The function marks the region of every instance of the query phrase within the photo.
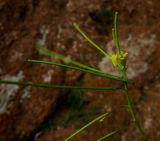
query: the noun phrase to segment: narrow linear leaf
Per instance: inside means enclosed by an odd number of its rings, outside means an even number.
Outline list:
[[[118,18],[118,12],[115,13],[114,21],[114,25],[113,36],[116,47],[118,49],[119,55],[121,51],[119,40],[118,33],[118,22],[117,24]]]
[[[0,80],[0,84],[10,84],[15,85],[30,86],[34,87],[49,88],[55,88],[70,89],[82,89],[97,90],[114,90],[123,89],[119,87],[109,87],[107,88],[103,87],[105,88],[99,87],[93,87],[95,86],[91,87],[87,87],[75,86],[66,86],[56,85],[52,85],[40,83],[25,82],[10,81],[4,80]]]
[[[29,62],[41,64],[54,65],[59,67],[72,69],[88,73],[93,74],[97,76],[99,76],[115,80],[119,81],[123,81],[124,83],[124,80],[120,77],[110,74],[106,73],[100,73],[89,70],[84,69],[77,67],[67,65],[53,62],[46,61],[36,60],[28,60]]]
[[[104,136],[98,139],[97,141],[103,141],[118,133],[120,130],[116,130],[112,132],[111,132]]]
[[[115,31],[114,27],[112,30],[112,35],[116,49],[119,51],[119,50],[116,44]]]
[[[67,59],[68,63],[78,66],[84,69],[85,69],[98,73],[105,74],[105,75],[107,74],[103,72],[94,68],[87,66],[78,62],[74,61],[71,59],[62,55],[51,51],[46,49],[42,49],[38,50],[42,53],[42,52],[54,58],[60,59],[64,61],[65,63]],[[118,78],[113,75],[112,76],[113,80],[118,80],[119,81],[126,82],[126,80],[124,80],[120,77]],[[108,73],[107,75],[109,75]]]
[[[84,33],[76,23],[73,23],[73,25],[78,32],[92,45],[104,55],[105,55],[108,59],[110,55],[103,50],[100,48],[102,47],[100,47],[92,40]]]
[[[84,126],[78,130],[76,131],[64,140],[65,141],[69,141],[70,140],[75,136],[86,129],[87,128],[91,126],[93,124],[99,121],[109,115],[111,112],[110,112],[103,114],[91,121]]]
[[[39,49],[39,53],[40,51],[41,53],[49,55],[51,57],[62,60],[63,61],[66,63],[72,64],[80,67],[86,69],[100,73],[104,73],[101,71],[96,69],[85,65],[71,59],[71,58],[63,56],[63,55],[56,53],[47,49]]]

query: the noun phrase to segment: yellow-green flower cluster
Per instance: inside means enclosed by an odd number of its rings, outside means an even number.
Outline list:
[[[122,51],[121,50],[119,54],[110,54],[109,58],[114,66],[116,67],[120,65],[122,61],[126,60],[127,54],[129,53]]]

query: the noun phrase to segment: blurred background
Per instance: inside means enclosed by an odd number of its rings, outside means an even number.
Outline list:
[[[160,61],[159,57],[160,51],[160,0],[80,0],[20,0],[0,0],[0,80],[25,81],[61,85],[93,86],[97,87],[120,86],[119,82],[72,70],[45,65],[29,63],[27,59],[36,59],[60,62],[59,61],[39,53],[35,48],[39,45],[58,53],[68,56],[75,60],[85,64],[99,69],[105,72],[109,72],[114,74],[118,73],[104,56],[84,40],[74,28],[72,24],[75,22],[98,44],[106,51],[111,52],[115,51],[111,33],[113,25],[114,12],[118,10],[119,16],[119,29],[120,43],[123,49],[128,52],[128,77],[134,82],[129,88],[129,93],[133,99],[136,112],[141,124],[149,137],[149,141],[159,141],[160,135],[160,115],[159,111],[160,107]],[[74,138],[73,141],[94,141],[104,135],[116,129],[123,128],[122,131],[109,139],[111,141],[143,141],[137,128],[132,121],[128,111],[124,93],[121,91],[103,91],[46,89],[12,85],[8,85],[0,84],[0,141],[62,141],[77,129],[96,117],[105,112],[112,111],[112,114],[101,122],[95,124]]]

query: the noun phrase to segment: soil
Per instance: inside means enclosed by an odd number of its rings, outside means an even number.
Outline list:
[[[64,55],[89,66],[97,68],[105,72],[109,72],[118,75],[118,73],[105,57],[83,39],[73,27],[74,22],[78,23],[84,31],[106,51],[113,52],[114,48],[111,32],[112,32],[114,12],[118,10],[119,16],[119,31],[120,43],[123,49],[128,52],[128,58],[127,62],[128,68],[128,76],[132,82],[129,88],[129,94],[133,99],[134,109],[142,126],[146,132],[150,141],[159,141],[160,135],[160,115],[159,111],[160,105],[160,61],[159,57],[160,51],[160,21],[159,0],[148,0],[144,1],[136,0],[82,0],[78,1],[74,0],[28,0],[24,1],[20,0],[0,0],[0,80],[27,81],[59,85],[75,85],[101,87],[120,86],[119,82],[72,70],[45,65],[36,64],[28,62],[28,59],[34,59],[54,61],[58,61],[37,51],[37,46],[42,46],[53,51]],[[70,90],[50,89],[34,88],[27,86],[17,86],[0,84],[0,141],[62,141],[77,129],[104,112],[113,111],[110,115],[101,122],[95,124],[74,138],[73,141],[94,141],[107,133],[117,129],[122,129],[119,133],[109,139],[113,141],[141,141],[143,140],[137,128],[133,123],[127,108],[125,96],[123,91],[112,91]]]

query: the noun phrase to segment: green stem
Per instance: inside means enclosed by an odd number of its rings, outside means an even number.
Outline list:
[[[97,140],[98,141],[104,141],[110,137],[118,133],[120,130],[116,130],[114,131],[113,131],[104,136]]]
[[[95,123],[108,116],[111,112],[110,112],[103,114],[91,121],[78,130],[76,131],[64,140],[65,141],[69,141],[70,140],[75,136],[86,129],[87,128],[94,124]]]
[[[114,37],[116,47],[119,53],[120,54],[121,54],[121,50],[119,41],[118,32],[118,12],[115,13],[114,24],[114,28],[112,32],[113,32],[113,39]]]
[[[65,62],[66,63],[72,64],[79,67],[93,71],[95,71],[99,73],[101,73],[101,71],[96,69],[83,64],[73,60],[71,58],[63,56],[63,55],[56,53],[47,49],[39,49],[39,51],[40,53],[48,55],[52,57],[53,58],[59,59]]]
[[[52,85],[40,83],[25,82],[12,81],[2,80],[0,80],[0,84],[10,84],[14,85],[29,86],[35,87],[50,88],[54,88],[69,89],[82,89],[97,90],[117,90],[122,88],[118,87],[109,87],[107,88],[103,87],[105,88],[99,87],[93,87],[95,86],[91,87],[87,87],[75,86],[66,86],[56,85]]]
[[[28,60],[29,62],[42,64],[53,65],[64,68],[67,68],[80,71],[83,72],[90,73],[88,74],[93,74],[97,76],[108,78],[114,80],[125,82],[126,81],[121,78],[122,77],[117,76],[107,73],[94,71],[92,70],[93,71],[85,69],[73,66],[62,64],[54,62],[43,61],[39,60]]]
[[[133,109],[134,109],[133,105],[132,100],[128,93],[128,83],[126,82],[124,82],[124,89],[127,102],[128,108],[128,109],[132,117],[134,123],[135,123],[139,130],[142,137],[143,137],[144,141],[148,141],[148,138],[139,121]],[[122,74],[123,74],[123,78],[127,80],[128,79],[126,75],[126,71],[123,71]]]
[[[98,50],[104,55],[108,58],[111,56],[108,54],[108,53],[101,49],[102,48],[98,45],[90,38],[84,33],[76,23],[73,23],[73,25],[78,32],[87,40],[90,44]]]

